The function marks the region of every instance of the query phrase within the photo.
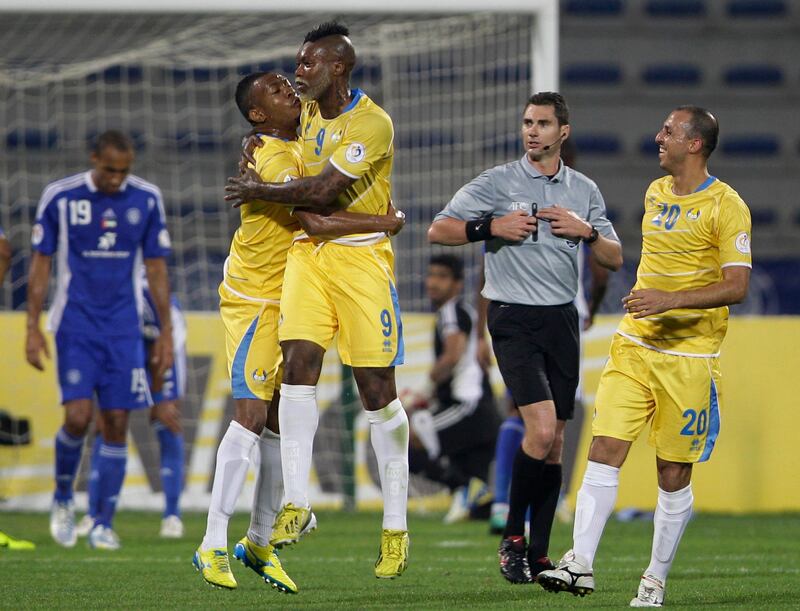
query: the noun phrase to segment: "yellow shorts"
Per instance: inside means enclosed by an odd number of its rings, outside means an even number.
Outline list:
[[[353,367],[388,367],[402,364],[404,356],[402,325],[393,269],[393,255],[390,244],[387,240],[371,246],[349,246],[332,243],[317,245],[308,241],[295,242],[289,252],[281,300],[281,323],[279,329],[279,341],[294,340],[311,341],[327,349],[338,331],[338,351],[342,362]]]
[[[720,430],[720,375],[718,359],[689,357],[666,354],[640,346],[619,335],[615,335],[611,345],[610,356],[601,377],[595,401],[595,414],[592,430],[594,436],[605,436],[630,441],[637,438],[648,421],[652,420],[649,443],[656,448],[657,456],[667,461],[692,463],[705,461],[710,457]]]
[[[236,295],[221,284],[219,288],[221,317],[225,328],[227,364],[231,382],[233,399],[260,399],[271,402],[276,385],[279,385],[282,377],[282,354],[278,341],[278,326],[280,307],[278,302],[263,302],[248,300]]]

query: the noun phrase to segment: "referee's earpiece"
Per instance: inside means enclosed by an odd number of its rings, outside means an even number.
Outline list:
[[[565,138],[565,134],[561,134],[558,139],[553,142],[550,144],[543,147],[541,148],[545,151],[548,151],[549,149],[557,144]]]

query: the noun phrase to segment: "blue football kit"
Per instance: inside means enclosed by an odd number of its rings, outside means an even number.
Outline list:
[[[92,180],[91,172],[85,172],[52,183],[45,188],[37,209],[36,221],[32,233],[33,250],[56,259],[57,283],[48,319],[48,328],[55,333],[59,380],[62,404],[75,399],[91,398],[96,393],[100,409],[137,409],[151,404],[145,364],[145,353],[140,316],[143,308],[142,271],[143,259],[167,257],[170,251],[170,241],[160,189],[131,174],[116,193],[109,194],[99,191]]]

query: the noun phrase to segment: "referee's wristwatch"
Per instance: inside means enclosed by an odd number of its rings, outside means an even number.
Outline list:
[[[587,238],[582,238],[582,240],[587,244],[591,244],[598,240],[599,235],[598,231],[595,226],[591,225],[591,232],[589,237]]]

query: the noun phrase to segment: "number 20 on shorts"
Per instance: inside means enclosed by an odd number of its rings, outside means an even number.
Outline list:
[[[708,425],[708,411],[704,409],[698,411],[693,409],[687,409],[682,413],[683,418],[688,420],[679,434],[689,436],[703,435],[707,431]]]

